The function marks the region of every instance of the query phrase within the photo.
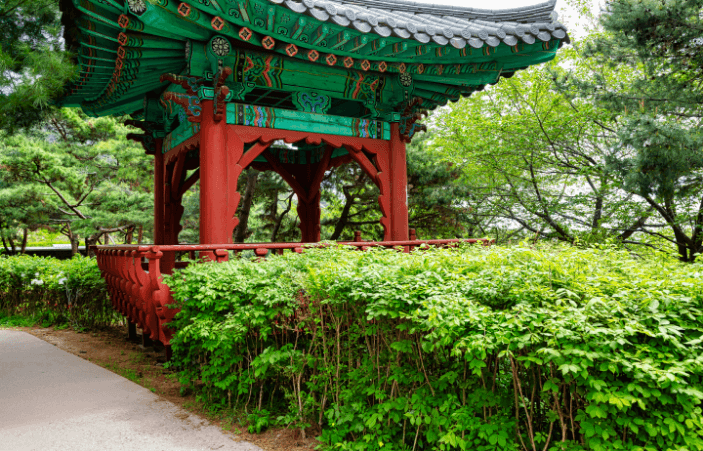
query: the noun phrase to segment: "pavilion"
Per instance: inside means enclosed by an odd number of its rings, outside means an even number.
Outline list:
[[[429,111],[478,91],[521,69],[553,59],[559,47],[569,39],[564,26],[556,20],[555,0],[517,9],[496,10],[443,6],[400,0],[60,0],[67,45],[75,53],[81,74],[67,89],[62,105],[80,107],[89,115],[131,115],[129,123],[144,132],[130,137],[141,142],[147,153],[154,156],[155,179],[154,246],[101,247],[97,255],[117,308],[156,339],[168,345],[170,334],[163,325],[173,314],[164,307],[171,298],[159,275],[174,270],[176,250],[204,251],[212,260],[226,259],[227,250],[248,248],[231,244],[240,196],[237,185],[240,173],[248,167],[278,173],[296,193],[303,243],[320,241],[320,184],[327,170],[346,163],[356,162],[380,189],[379,203],[385,243],[401,243],[409,240],[405,144],[424,127],[419,122]],[[183,195],[196,182],[200,181],[200,246],[178,246]],[[272,244],[249,247],[258,250],[291,248]],[[271,145],[281,141],[295,145],[290,148]],[[142,256],[149,260],[147,269],[142,266]]]

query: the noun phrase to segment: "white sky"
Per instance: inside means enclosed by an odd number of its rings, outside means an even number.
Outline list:
[[[452,0],[418,0],[424,3],[431,3],[447,5],[472,7],[484,9],[501,9],[525,6],[546,2],[548,0]],[[585,33],[581,26],[577,25],[577,15],[574,9],[564,0],[557,0],[556,9],[559,15],[559,21],[566,25],[572,38]],[[590,0],[589,3],[595,4],[600,0]]]

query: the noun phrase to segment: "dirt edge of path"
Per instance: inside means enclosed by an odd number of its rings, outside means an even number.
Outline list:
[[[259,434],[251,434],[247,432],[246,414],[242,413],[214,413],[205,408],[202,402],[197,401],[193,393],[182,389],[175,372],[163,367],[165,359],[164,354],[148,349],[143,349],[138,345],[127,340],[127,326],[115,326],[88,332],[81,332],[70,329],[43,328],[39,326],[32,327],[0,327],[2,329],[25,331],[48,343],[124,377],[150,390],[159,396],[219,427],[227,433],[231,434],[236,441],[243,440],[254,444],[267,451],[310,451],[321,443],[313,438],[301,439],[299,430],[293,430],[282,428],[271,428]]]

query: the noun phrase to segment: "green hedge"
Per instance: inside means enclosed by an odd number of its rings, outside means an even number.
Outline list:
[[[253,431],[274,423],[309,429],[333,449],[378,450],[648,450],[703,450],[702,386],[703,362],[703,266],[656,259],[639,260],[613,248],[589,249],[563,248],[536,250],[526,247],[473,247],[461,249],[421,251],[408,255],[390,251],[309,250],[303,255],[276,256],[259,263],[241,260],[220,264],[193,265],[167,280],[183,310],[175,319],[174,362],[183,383],[192,384],[211,404],[246,408]]]
[[[68,324],[80,328],[91,328],[114,323],[119,318],[113,309],[108,297],[107,288],[94,259],[77,256],[70,260],[21,255],[20,256],[0,257],[0,315],[8,317],[16,315],[47,326],[51,324]]]

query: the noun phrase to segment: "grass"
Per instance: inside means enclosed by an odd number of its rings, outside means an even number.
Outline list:
[[[108,361],[103,364],[105,368],[131,381],[148,389],[153,393],[157,393],[156,388],[150,383],[150,379],[145,377],[133,369],[125,368],[120,366],[119,362]],[[145,356],[140,358],[133,359],[133,361],[137,362],[145,360]],[[139,353],[133,353],[132,356],[133,356]]]
[[[57,330],[67,329],[69,326],[68,322],[56,322],[56,319],[51,312],[45,312],[37,315],[29,316],[18,314],[14,314],[10,315],[4,312],[0,311],[0,328],[29,327],[40,325],[44,328],[53,327]]]
[[[0,328],[23,327],[29,327],[34,326],[38,322],[35,318],[27,317],[19,315],[7,315],[0,311]]]
[[[143,353],[134,351],[136,352],[134,352],[130,353],[129,359],[131,363],[136,364],[140,364],[145,363],[147,362],[147,358]]]
[[[142,378],[134,369],[123,368],[116,362],[109,361],[104,363],[105,368],[133,382],[137,383],[141,383]]]

